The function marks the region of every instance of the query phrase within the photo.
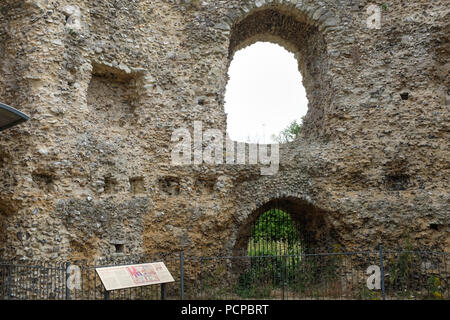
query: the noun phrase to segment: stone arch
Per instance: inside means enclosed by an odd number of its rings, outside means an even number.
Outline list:
[[[256,11],[261,11],[270,8],[276,8],[281,11],[293,14],[309,23],[318,27],[320,31],[326,33],[332,30],[339,22],[339,18],[333,10],[332,8],[328,7],[328,4],[318,3],[314,1],[302,0],[251,0],[236,7],[232,8],[227,12],[225,21],[231,28],[234,24],[238,23]]]
[[[305,248],[312,249],[327,248],[332,245],[340,242],[337,234],[335,231],[330,219],[331,213],[314,205],[307,195],[287,192],[268,195],[262,200],[243,208],[236,218],[238,226],[235,231],[233,251],[233,255],[239,255],[246,250],[254,224],[261,215],[271,209],[276,208],[281,209],[289,214],[295,226],[302,236]]]
[[[321,135],[324,130],[324,122],[326,111],[333,100],[331,86],[331,77],[328,71],[328,50],[326,36],[327,32],[331,31],[337,24],[338,20],[330,9],[323,6],[303,4],[303,1],[270,1],[258,0],[229,12],[229,26],[231,31],[229,40],[228,67],[236,51],[259,41],[265,41],[278,44],[294,54],[297,59],[299,70],[303,77],[303,84],[306,90],[309,103],[308,112],[304,120],[304,131],[307,136],[316,137]]]

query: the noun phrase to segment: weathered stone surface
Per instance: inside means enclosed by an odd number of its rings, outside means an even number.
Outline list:
[[[31,1],[2,0],[0,8],[0,100],[30,115],[30,121],[0,134],[0,253],[6,256],[33,259],[68,259],[91,258],[115,254],[118,249],[130,254],[186,250],[194,253],[205,254],[236,250],[245,246],[250,226],[261,211],[276,201],[284,206],[314,239],[326,235],[348,249],[364,247],[373,248],[380,240],[391,246],[399,244],[407,233],[416,244],[449,250],[450,246],[449,143],[449,56],[449,17],[447,1],[385,1],[380,29],[367,29],[367,1],[235,1],[122,0],[112,1]],[[173,167],[170,160],[171,136],[174,130],[181,127],[192,129],[194,121],[202,121],[204,128],[219,128],[225,133],[224,93],[228,79],[227,69],[235,51],[257,41],[272,41],[295,53],[310,102],[303,137],[281,148],[280,172],[274,176],[261,177],[258,166],[236,165]]]

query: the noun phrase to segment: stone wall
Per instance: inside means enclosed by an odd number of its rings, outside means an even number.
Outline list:
[[[325,231],[348,250],[364,247],[373,248],[380,240],[391,246],[402,242],[407,234],[415,244],[448,250],[450,246],[449,165],[449,9],[446,1],[397,1],[371,2],[363,0],[284,1],[280,0],[171,1],[117,0],[113,1],[5,0],[0,3],[0,100],[28,114],[31,118],[28,122],[0,134],[0,251],[4,256],[32,259],[72,259],[185,250],[200,254],[230,252],[245,245],[248,227],[261,211],[275,200],[284,204],[309,233],[319,235]],[[202,121],[204,129],[215,128],[226,131],[224,100],[228,67],[235,51],[257,41],[272,41],[296,54],[310,103],[303,134],[297,141],[281,146],[280,171],[276,176],[261,176],[258,165],[200,165],[179,167],[171,166],[172,132],[181,127],[192,129],[194,121]],[[369,29],[367,9],[371,3],[381,7],[381,29]]]

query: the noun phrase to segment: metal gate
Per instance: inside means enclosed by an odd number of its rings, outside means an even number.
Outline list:
[[[300,254],[302,251],[302,238],[300,232],[296,227],[289,213],[281,208],[272,208],[261,214],[252,227],[250,239],[248,245],[248,256],[276,256]]]

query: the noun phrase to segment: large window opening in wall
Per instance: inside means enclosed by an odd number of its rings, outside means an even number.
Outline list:
[[[306,115],[308,104],[305,89],[302,84],[302,77],[299,71],[298,61],[293,54],[279,45],[268,42],[259,42],[235,52],[229,68],[229,80],[226,91],[225,100],[225,108],[228,118],[228,133],[231,139],[235,141],[257,143],[289,142],[295,139],[301,129],[302,117]]]

